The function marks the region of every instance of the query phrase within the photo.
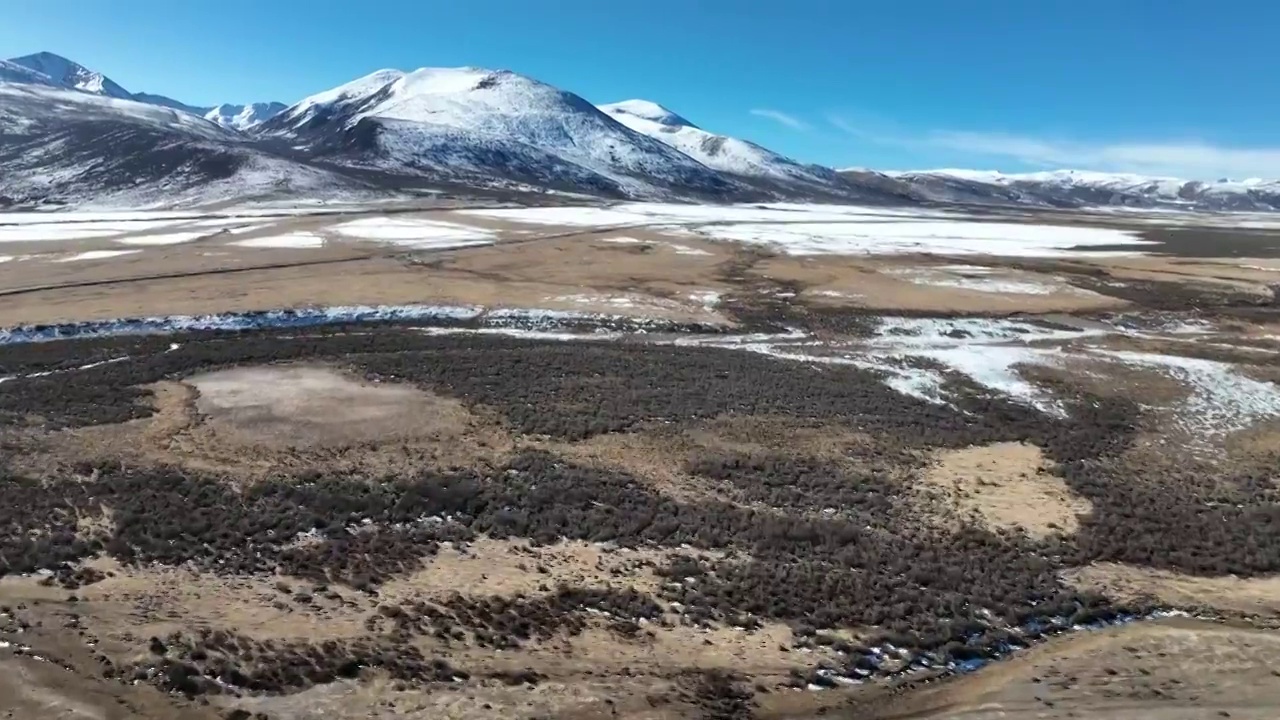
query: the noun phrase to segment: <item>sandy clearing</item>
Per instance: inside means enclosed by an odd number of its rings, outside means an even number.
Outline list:
[[[1056,533],[1070,534],[1078,528],[1078,516],[1092,511],[1089,501],[1072,493],[1063,480],[1049,473],[1040,448],[1022,443],[999,443],[994,445],[939,452],[934,464],[924,473],[925,482],[943,491],[955,508],[964,514],[975,513],[988,525],[1000,528],[1020,527],[1037,538]]]
[[[354,443],[425,437],[457,437],[465,427],[469,413],[456,401],[438,397],[409,386],[365,383],[327,368],[299,366],[235,368],[195,376],[186,380],[200,392],[195,406],[206,426],[224,442],[248,446],[333,447]]]

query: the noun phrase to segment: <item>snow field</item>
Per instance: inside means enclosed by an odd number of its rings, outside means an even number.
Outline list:
[[[459,213],[526,223],[594,227],[650,227],[681,230],[708,239],[767,245],[791,255],[940,253],[960,255],[977,254],[1029,257],[1071,256],[1101,246],[1132,246],[1135,254],[1146,244],[1134,231],[1105,228],[1043,225],[967,220],[957,215],[927,211],[917,212],[847,206],[784,204],[741,206],[683,205],[654,203],[626,203],[610,207],[548,207],[463,211]]]

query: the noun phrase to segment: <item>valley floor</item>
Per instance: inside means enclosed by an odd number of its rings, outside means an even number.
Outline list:
[[[1280,700],[1280,587],[1280,388],[1280,229],[1229,226],[1220,217],[1181,227],[1140,217],[1003,215],[790,205],[719,208],[633,204],[584,208],[381,208],[239,209],[173,214],[0,214],[0,353],[0,703],[22,717],[735,718],[1271,718]],[[308,317],[235,313],[311,307]]]

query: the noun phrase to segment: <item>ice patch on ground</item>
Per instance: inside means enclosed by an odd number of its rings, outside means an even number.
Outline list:
[[[920,209],[902,210],[839,205],[782,203],[739,205],[703,205],[660,203],[621,203],[610,207],[592,206],[567,207],[505,208],[461,211],[457,214],[493,218],[525,223],[584,226],[635,226],[659,224],[684,224],[714,222],[747,222],[782,223],[808,221],[813,222],[833,222],[916,217],[924,218],[955,217],[950,213]]]
[[[994,294],[1044,295],[1076,290],[1070,286],[1049,280],[1022,280],[994,277],[998,269],[976,266],[947,266],[938,268],[889,268],[881,272],[904,279],[914,284],[938,287],[947,287]]]
[[[962,277],[958,278],[931,280],[913,280],[919,284],[924,284],[968,290],[987,293],[1001,294],[1044,295],[1055,293],[1062,289],[1051,284],[1006,280],[995,280]]]
[[[641,301],[625,296],[613,296],[582,294],[569,294],[571,295],[554,296],[547,299],[551,301],[566,303],[601,305],[610,305],[620,307],[632,307],[640,305],[657,303]]]
[[[490,335],[512,337],[534,340],[569,341],[612,341],[623,337],[623,333],[604,331],[598,331],[593,333],[571,332],[560,332],[544,330],[535,330],[516,328],[447,328],[433,327],[431,328],[421,328],[420,332],[429,335],[437,336],[463,334],[478,335]]]
[[[704,290],[702,291],[696,291],[689,294],[689,299],[707,309],[712,309],[720,303],[721,295],[718,291]]]
[[[1153,244],[1139,239],[1137,233],[1106,228],[1055,226],[973,221],[908,220],[889,222],[741,224],[719,224],[693,228],[693,232],[715,239],[766,245],[789,255],[843,254],[848,255],[937,253],[954,255],[977,254],[1025,257],[1061,257],[1087,252],[1094,246]]]
[[[324,241],[322,237],[309,233],[294,233],[277,236],[245,239],[231,242],[230,245],[249,248],[278,249],[310,249],[323,247]]]
[[[106,222],[165,221],[196,220],[203,216],[189,212],[155,211],[51,211],[0,212],[0,226],[11,225],[44,224],[75,225],[94,222]]]
[[[1217,437],[1247,428],[1259,421],[1280,418],[1280,390],[1272,383],[1258,381],[1240,374],[1231,364],[1203,359],[1143,352],[1095,350],[1093,352],[1130,364],[1156,368],[1165,372],[1188,387],[1192,394],[1175,409],[1180,425],[1194,437],[1201,438]]]
[[[477,319],[485,309],[477,306],[419,305],[396,305],[392,306],[340,306],[186,316],[160,316],[50,325],[12,327],[0,330],[0,344],[40,342],[72,338],[156,334],[206,330],[247,330],[265,328],[303,328],[329,324],[398,321],[464,321]]]
[[[665,243],[677,253],[681,255],[702,256],[710,256],[713,254],[701,249],[679,244],[671,243]]]
[[[332,230],[347,237],[389,243],[419,249],[447,249],[492,244],[495,238],[493,231],[459,224],[435,221],[399,218],[376,217],[356,220],[333,226]]]
[[[849,206],[786,204],[733,206],[626,203],[608,207],[550,207],[459,211],[463,214],[537,224],[600,227],[668,227],[711,239],[766,245],[786,254],[799,255],[831,254],[893,254],[916,253],[981,254],[1029,257],[1058,257],[1084,252],[1095,246],[1130,245],[1138,253],[1144,245],[1159,244],[1142,240],[1138,231],[1096,227],[1042,225],[989,221],[937,211],[913,210],[905,211]]]
[[[108,259],[140,252],[140,250],[92,250],[78,253],[55,260],[55,262],[67,262],[97,260]]]
[[[973,344],[1020,343],[1035,341],[1063,341],[1106,334],[1106,329],[1079,329],[997,318],[919,318],[887,316],[882,317],[876,334],[866,342],[877,347],[925,349],[943,347],[968,346]]]
[[[117,235],[121,231],[102,228],[96,229],[75,226],[47,225],[36,225],[24,226],[18,226],[0,227],[0,243],[15,242],[73,241],[78,240],[95,239]]]
[[[681,255],[702,256],[710,256],[714,254],[702,249],[676,243],[664,241],[651,241],[628,237],[604,238],[602,242],[614,244],[641,245],[661,246],[666,247]]]
[[[272,227],[277,223],[271,222],[266,223],[257,223],[226,229],[227,234],[238,235],[267,229]]]
[[[183,232],[177,233],[118,238],[112,241],[119,244],[141,246],[160,246],[181,244],[197,240],[210,235],[210,232]]]

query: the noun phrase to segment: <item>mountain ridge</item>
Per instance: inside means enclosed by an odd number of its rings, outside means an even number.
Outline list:
[[[61,55],[46,51],[36,53],[0,61],[0,82],[25,82],[33,84],[45,84],[72,90],[119,99],[135,101],[204,116],[223,106],[211,107],[193,106],[163,95],[142,92],[132,93],[101,72],[90,69]],[[284,103],[271,102],[240,105],[231,105],[235,110],[226,115],[228,124],[223,126],[238,130],[247,130],[243,118],[238,124],[234,121],[251,107],[260,105],[284,108]],[[267,118],[261,117],[258,122]]]
[[[931,200],[1009,204],[1071,208],[1094,207],[1120,207],[1222,211],[1280,211],[1280,180],[1249,179],[1204,181],[1173,177],[1067,169],[1022,173],[953,169],[884,172],[885,176],[915,188]]]
[[[156,94],[132,93],[102,73],[46,51],[0,63],[0,89],[10,104],[0,106],[0,157],[8,160],[0,189],[31,203],[53,198],[60,202],[154,186],[185,188],[232,177],[251,164],[270,172],[255,172],[245,188],[257,188],[266,176],[282,192],[299,186],[323,194],[325,181],[344,192],[381,187],[393,192],[445,187],[483,191],[565,192],[611,198],[729,202],[790,201],[951,204],[1057,208],[1121,207],[1221,211],[1280,211],[1280,180],[1205,181],[1069,170],[1021,173],[953,169],[895,172],[833,168],[802,163],[750,141],[710,131],[654,101],[635,99],[596,105],[571,92],[512,71],[471,67],[376,71],[287,105],[280,103],[226,104],[205,108]],[[290,171],[310,180],[297,185],[286,181]],[[113,132],[128,142],[102,143]],[[41,161],[58,170],[40,175]],[[116,168],[118,178],[102,174],[102,168]],[[84,118],[65,112],[80,107]]]
[[[847,190],[847,183],[832,169],[814,165],[806,165],[749,141],[715,133],[697,126],[676,113],[653,101],[634,99],[597,106],[601,110],[629,128],[665,143],[709,167],[750,181],[792,186],[809,192],[839,194]]]
[[[409,72],[389,70],[379,71],[299,101],[258,128],[260,135],[286,140],[320,154],[385,168],[445,177],[491,174],[548,187],[565,182],[611,197],[661,197],[684,193],[703,198],[730,197],[738,188],[699,162],[652,138],[630,130],[577,95],[508,70],[460,67],[456,68],[422,68]]]

